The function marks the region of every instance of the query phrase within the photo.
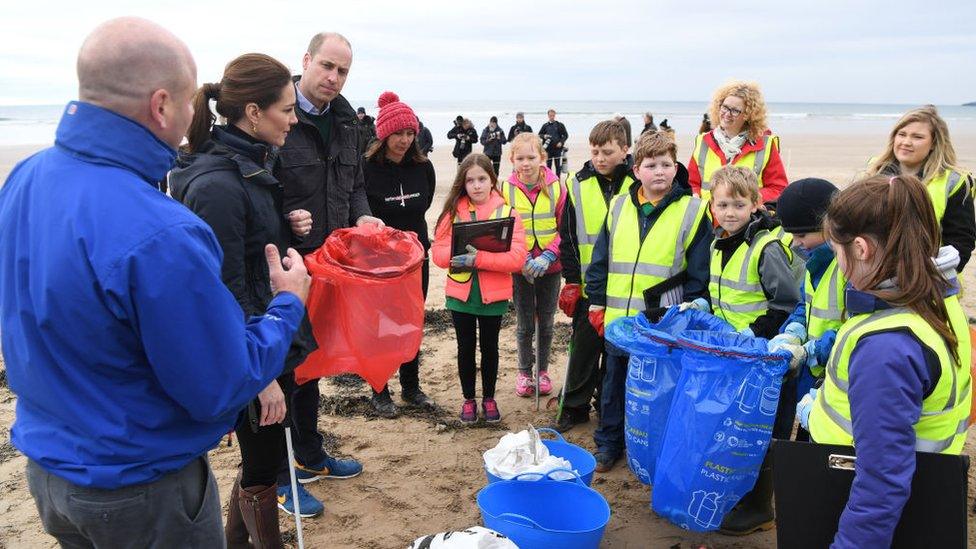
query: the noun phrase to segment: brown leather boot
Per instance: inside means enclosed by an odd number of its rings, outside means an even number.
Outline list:
[[[241,513],[240,500],[240,488],[241,472],[239,470],[233,486],[228,505],[227,521],[225,527],[225,537],[228,549],[253,549],[253,545],[249,544],[249,536]]]
[[[247,488],[241,487],[239,499],[242,517],[255,549],[285,549],[280,535],[277,496],[277,484],[267,486],[255,486]]]

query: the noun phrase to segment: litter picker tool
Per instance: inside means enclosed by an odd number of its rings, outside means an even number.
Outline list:
[[[296,523],[297,544],[299,549],[304,549],[303,536],[296,473],[294,451],[292,439],[291,427],[290,423],[284,428],[288,455],[287,457],[289,468],[289,472],[294,510],[294,515]]]

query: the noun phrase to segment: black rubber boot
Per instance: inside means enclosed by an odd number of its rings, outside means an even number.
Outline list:
[[[769,530],[773,528],[775,524],[772,502],[773,488],[772,467],[764,462],[753,490],[746,494],[731,511],[727,513],[720,527],[719,532],[726,535],[743,536],[756,532]]]

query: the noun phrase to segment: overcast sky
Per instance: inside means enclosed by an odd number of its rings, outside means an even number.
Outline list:
[[[250,2],[218,0],[164,0],[146,8],[130,1],[100,0],[74,1],[6,1],[0,21],[0,104],[60,104],[76,96],[74,59],[83,38],[100,21],[120,15],[139,15],[161,23],[187,42],[198,63],[200,81],[218,81],[225,62],[242,53],[256,51],[275,56],[297,73],[310,36],[321,29],[342,32],[353,42],[354,61],[344,94],[353,99],[370,98],[389,88],[412,100],[488,99],[700,101],[707,99],[718,84],[732,77],[756,80],[762,85],[767,101],[960,104],[976,98],[976,0],[888,1],[825,0],[817,2],[761,1],[719,2],[682,0],[577,2],[525,0],[336,2],[319,0]]]

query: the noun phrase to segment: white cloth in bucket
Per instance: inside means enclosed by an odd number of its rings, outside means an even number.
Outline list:
[[[511,479],[522,473],[536,473],[545,474],[555,469],[573,469],[572,464],[566,459],[551,455],[548,449],[542,442],[538,432],[530,425],[529,428],[518,433],[509,433],[504,435],[496,446],[484,453],[485,466],[490,473],[502,479]],[[570,473],[564,471],[554,472],[551,478],[558,480],[568,480],[574,478]],[[534,480],[531,476],[523,480]]]
[[[502,534],[480,526],[475,526],[459,531],[444,532],[417,538],[407,549],[519,549],[513,541]]]

